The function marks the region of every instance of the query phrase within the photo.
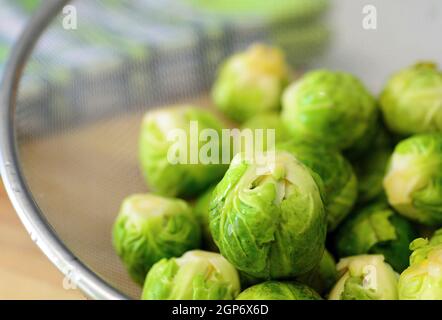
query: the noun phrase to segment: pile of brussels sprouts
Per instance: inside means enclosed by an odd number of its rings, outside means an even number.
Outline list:
[[[232,56],[221,66],[212,91],[214,105],[240,128],[276,129],[276,149],[245,157],[240,153],[233,156],[229,164],[173,164],[166,158],[172,143],[166,135],[176,127],[189,132],[189,121],[198,121],[199,129],[208,128],[219,132],[230,125],[217,114],[205,109],[187,105],[149,111],[143,118],[139,145],[141,169],[152,193],[132,195],[124,200],[113,230],[113,244],[133,280],[143,286],[142,299],[323,299],[442,299],[442,228],[442,198],[442,74],[433,63],[419,63],[393,75],[377,100],[352,74],[327,70],[308,71],[295,82],[281,50],[263,45],[254,45],[245,51]],[[225,145],[220,144],[218,152],[224,152]]]

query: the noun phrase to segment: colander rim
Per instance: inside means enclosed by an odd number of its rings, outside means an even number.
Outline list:
[[[44,2],[29,21],[11,50],[0,84],[0,173],[7,193],[16,212],[31,238],[49,259],[65,276],[65,280],[69,280],[67,288],[78,287],[88,298],[101,300],[108,299],[116,300],[129,299],[126,295],[116,289],[95,273],[79,260],[72,251],[68,249],[52,228],[38,207],[27,185],[18,160],[18,150],[15,142],[14,117],[18,84],[24,67],[36,43],[48,25],[70,0],[53,0]]]

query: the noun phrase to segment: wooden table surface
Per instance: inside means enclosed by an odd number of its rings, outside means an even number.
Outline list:
[[[85,299],[83,295],[77,290],[65,290],[63,287],[63,276],[32,241],[26,231],[11,205],[0,178],[0,299]]]

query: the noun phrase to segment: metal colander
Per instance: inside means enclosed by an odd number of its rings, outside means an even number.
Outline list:
[[[226,1],[234,7],[209,5],[221,1],[183,0],[157,0],[127,1],[99,0],[70,2],[76,11],[77,29],[66,28],[66,16],[70,11],[61,11],[68,1],[47,0],[32,18],[13,50],[4,74],[0,103],[0,153],[1,174],[13,204],[33,239],[53,262],[90,297],[100,299],[138,298],[141,290],[130,279],[111,245],[111,229],[121,201],[126,195],[147,190],[138,168],[137,155],[137,140],[141,115],[148,109],[176,103],[190,102],[209,107],[208,91],[221,61],[230,54],[244,48],[253,42],[262,41],[277,45],[284,49],[292,66],[299,71],[315,67],[323,67],[346,70],[362,78],[376,94],[389,74],[420,59],[430,59],[442,63],[442,43],[439,38],[442,27],[442,3],[437,0],[371,0],[369,8],[364,0],[298,0],[258,1],[252,7],[250,0]],[[376,29],[364,27],[364,18],[374,7],[377,15]]]

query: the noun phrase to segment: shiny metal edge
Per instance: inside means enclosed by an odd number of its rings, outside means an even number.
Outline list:
[[[63,7],[67,4],[70,0],[46,0],[33,16],[12,49],[0,86],[0,172],[5,188],[14,208],[32,239],[57,268],[66,276],[62,283],[66,289],[78,287],[88,298],[100,300],[115,300],[128,299],[128,297],[111,286],[80,261],[62,242],[43,215],[34,200],[27,186],[18,161],[18,154],[14,126],[14,118],[17,90],[22,70],[38,39],[49,24]]]

